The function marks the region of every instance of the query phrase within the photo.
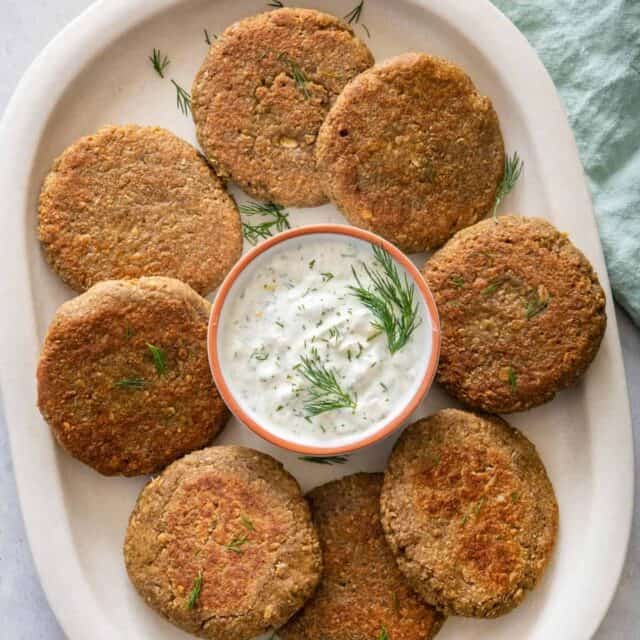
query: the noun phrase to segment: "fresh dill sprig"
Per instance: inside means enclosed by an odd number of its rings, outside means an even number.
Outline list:
[[[383,247],[374,245],[373,250],[375,261],[382,271],[371,269],[365,264],[361,265],[371,281],[372,289],[364,287],[355,269],[351,269],[358,285],[349,287],[353,295],[374,315],[375,320],[370,323],[375,328],[385,333],[390,353],[394,354],[405,345],[420,322],[418,315],[418,305],[414,300],[415,289],[406,274],[401,278],[398,268],[390,255]]]
[[[364,0],[360,0],[360,2],[350,11],[345,15],[343,19],[349,24],[358,23],[360,19],[364,5]]]
[[[289,67],[289,72],[298,88],[302,93],[305,99],[309,99],[311,94],[308,89],[307,84],[309,80],[304,72],[296,61],[290,58],[286,54],[282,53],[278,56],[279,60]]]
[[[246,528],[251,531],[255,530],[253,523],[250,519],[245,516],[241,516],[240,521],[242,525]]]
[[[349,24],[360,24],[366,32],[369,38],[370,37],[370,33],[368,29],[364,23],[360,23],[360,19],[364,8],[364,4],[365,0],[360,0],[360,2],[350,11],[342,18]]]
[[[282,0],[270,0],[266,5],[275,8],[283,8],[284,6],[283,2],[280,1]]]
[[[357,396],[350,394],[342,389],[337,379],[335,371],[326,367],[320,360],[315,348],[311,357],[301,355],[300,362],[296,367],[297,371],[310,383],[306,390],[308,397],[304,406],[308,418],[325,412],[345,408],[357,409]]]
[[[515,151],[511,157],[507,156],[505,159],[503,177],[498,189],[491,216],[496,217],[498,208],[503,199],[512,191],[521,174],[524,165],[517,152]]]
[[[274,203],[266,203],[252,202],[245,204],[240,204],[239,209],[240,213],[248,217],[258,216],[264,219],[254,224],[247,222],[242,222],[243,235],[251,245],[255,245],[260,239],[264,239],[273,235],[274,230],[280,232],[290,228],[290,224],[288,218],[289,215],[283,207]]]
[[[225,546],[228,550],[233,552],[239,554],[243,553],[241,546],[247,543],[248,539],[247,535],[239,537],[235,537],[228,543]]]
[[[173,79],[170,79],[176,89],[176,104],[179,110],[186,116],[188,116],[191,110],[191,98],[190,94]]]
[[[378,640],[390,640],[390,638],[386,629],[384,625],[383,625],[381,629],[380,635],[378,636]]]
[[[150,60],[154,69],[158,74],[162,78],[164,78],[164,70],[169,66],[170,62],[167,55],[162,55],[159,49],[154,48],[153,51],[152,56],[149,56],[149,60]]]
[[[162,349],[150,343],[147,343],[147,347],[150,353],[154,363],[155,368],[158,375],[164,375],[167,369],[166,354]]]
[[[194,581],[193,586],[188,598],[187,604],[187,608],[191,610],[194,608],[200,596],[202,585],[203,579],[203,575],[201,570],[198,575]]]
[[[203,29],[204,33],[205,39],[206,44],[210,46],[212,43],[212,39],[217,41],[218,37],[215,33],[213,34],[209,34],[208,30],[205,28]]]
[[[456,275],[452,276],[451,276],[450,280],[452,284],[459,288],[463,288],[465,284],[465,280],[460,276]]]
[[[312,463],[325,465],[342,464],[348,462],[349,458],[348,456],[303,456],[299,457],[300,460]]]
[[[113,386],[120,388],[133,389],[140,389],[144,388],[145,384],[144,380],[140,378],[127,378],[116,381]]]

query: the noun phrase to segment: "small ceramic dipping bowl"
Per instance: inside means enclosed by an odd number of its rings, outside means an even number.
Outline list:
[[[439,320],[433,296],[418,269],[398,248],[376,235],[352,226],[325,224],[295,228],[270,237],[244,255],[227,275],[214,300],[208,331],[208,353],[214,380],[224,401],[239,420],[265,440],[288,450],[309,455],[328,456],[354,451],[384,439],[405,422],[428,391],[437,369],[440,343]]]

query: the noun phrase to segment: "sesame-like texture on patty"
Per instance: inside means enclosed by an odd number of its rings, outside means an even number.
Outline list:
[[[184,283],[170,278],[152,277],[128,281],[104,281],[83,294],[63,304],[56,313],[47,333],[37,369],[38,405],[59,443],[72,455],[105,475],[141,475],[157,471],[184,454],[209,444],[226,423],[229,413],[217,392],[209,369],[206,344],[209,304]]]
[[[277,635],[284,640],[374,640],[383,637],[385,629],[389,640],[431,640],[443,624],[444,618],[416,595],[400,572],[385,540],[380,522],[380,492],[382,484],[382,474],[359,473],[318,487],[308,494],[313,520],[318,530],[322,548],[324,569],[319,587],[311,600]]]
[[[131,581],[148,604],[175,625],[198,636],[215,640],[248,640],[287,621],[312,593],[320,578],[322,561],[317,534],[311,522],[308,507],[294,478],[273,458],[257,451],[237,446],[220,446],[195,452],[174,463],[142,490],[130,519],[124,546],[125,563]]]
[[[386,470],[381,498],[382,524],[398,565],[416,591],[445,614],[491,618],[504,614],[519,604],[527,592],[535,586],[549,561],[557,535],[558,509],[552,485],[533,444],[499,417],[445,409],[408,427],[395,446]]]
[[[195,148],[161,127],[105,126],[95,134],[81,138],[65,150],[55,162],[44,182],[39,201],[39,237],[49,262],[62,279],[77,291],[84,291],[101,280],[155,276],[169,276],[182,280],[204,295],[217,287],[242,252],[242,233],[237,207],[218,178]]]
[[[376,232],[407,252],[417,252],[439,246],[458,230],[479,220],[492,209],[504,168],[504,147],[497,116],[489,99],[479,94],[470,79],[460,68],[444,59],[411,52],[389,60],[360,75],[347,86],[331,110],[320,131],[316,147],[317,165],[321,181],[327,195],[353,224]]]
[[[469,406],[496,413],[521,411],[551,400],[557,392],[574,383],[585,371],[598,351],[606,326],[605,297],[596,274],[587,259],[566,237],[545,220],[508,215],[481,222],[459,233],[426,262],[424,274],[437,303],[441,327],[441,350],[437,379],[449,393]]]
[[[336,17],[313,10],[284,8],[250,17],[230,26],[213,43],[193,83],[192,106],[199,142],[210,162],[221,176],[229,177],[253,197],[291,206],[317,206],[327,201],[316,175],[314,149],[318,131],[336,97],[351,79],[373,64],[373,57],[364,43],[355,36],[351,28]]]

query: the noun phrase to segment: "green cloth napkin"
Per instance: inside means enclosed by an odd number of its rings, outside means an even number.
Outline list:
[[[614,296],[640,327],[640,0],[548,0],[526,1],[493,0],[494,4],[517,26],[537,51],[553,79],[567,109],[594,199],[595,211]]]

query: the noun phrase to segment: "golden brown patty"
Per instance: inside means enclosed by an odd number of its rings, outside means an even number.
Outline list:
[[[408,427],[395,446],[386,471],[381,499],[382,524],[400,568],[420,595],[446,614],[495,618],[515,607],[536,584],[549,560],[557,534],[558,510],[552,486],[533,444],[499,417],[447,409]]]
[[[207,358],[206,342],[209,304],[185,284],[171,278],[152,277],[129,281],[106,281],[60,306],[49,328],[41,354],[37,372],[39,408],[61,445],[75,457],[104,474],[140,475],[157,471],[186,453],[209,444],[226,423],[229,414],[212,381]]]
[[[373,58],[367,47],[354,34],[350,27],[335,17],[314,10],[285,8],[245,19],[229,27],[213,44],[195,79],[192,90],[192,104],[198,139],[208,158],[220,175],[231,178],[253,197],[293,206],[315,206],[327,201],[316,175],[314,149],[318,131],[332,103],[349,80],[373,64]]]
[[[373,640],[382,637],[384,628],[390,640],[428,640],[433,638],[442,625],[444,617],[419,599],[410,588],[398,568],[383,535],[380,523],[379,504],[382,474],[367,474],[361,473],[328,483],[313,490],[308,496],[311,505],[313,521],[318,529],[322,548],[324,569],[321,582],[314,596],[300,613],[277,634],[284,640]]]
[[[406,54],[392,59],[360,75],[347,86],[334,105],[320,131],[316,148],[318,171],[326,193],[352,223],[378,233],[409,253],[439,246],[458,230],[475,222],[491,211],[503,173],[504,149],[498,119],[489,99],[478,94],[470,78],[459,68],[446,60],[422,54]]]
[[[321,554],[317,535],[310,520],[308,507],[295,480],[276,460],[262,453],[238,446],[210,447],[189,455],[173,464],[143,489],[130,519],[124,546],[124,556],[129,577],[145,601],[175,625],[198,636],[215,640],[248,640],[285,622],[312,593],[321,576]]]
[[[242,252],[242,237],[239,215],[234,202],[205,161],[192,146],[163,128],[132,126],[106,126],[93,135],[82,138],[69,147],[55,162],[43,185],[39,207],[39,235],[48,260],[64,281],[77,291],[83,291],[101,280],[157,275],[175,277],[187,283],[200,293],[205,294],[216,288]]]
[[[451,394],[466,404],[491,412],[504,413],[523,410],[547,402],[582,375],[597,353],[606,326],[605,297],[596,275],[586,258],[566,237],[545,220],[509,215],[481,222],[459,233],[425,264],[424,274],[436,301],[440,317],[442,340],[438,379]]]

